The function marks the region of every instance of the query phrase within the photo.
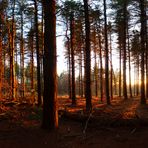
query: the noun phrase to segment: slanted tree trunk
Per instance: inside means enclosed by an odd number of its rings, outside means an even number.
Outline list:
[[[44,13],[45,26],[44,39],[44,60],[43,64],[44,74],[44,85],[43,104],[43,113],[42,128],[45,129],[56,129],[58,126],[58,108],[57,103],[58,105],[57,94],[57,64],[56,43],[56,19],[55,0],[43,0],[42,3],[43,3]]]
[[[84,51],[85,55],[85,91],[86,105],[86,109],[87,111],[91,111],[92,107],[92,101],[91,103],[92,98],[91,93],[91,56],[90,41],[90,28],[89,15],[88,4],[88,0],[83,0],[84,4],[85,21],[85,53]]]

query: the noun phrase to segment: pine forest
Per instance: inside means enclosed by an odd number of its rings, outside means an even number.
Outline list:
[[[24,148],[28,147],[41,148],[84,148],[147,148],[148,126],[148,24],[148,0],[0,0],[0,147],[10,148]]]

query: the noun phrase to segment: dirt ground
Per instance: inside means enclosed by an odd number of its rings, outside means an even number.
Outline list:
[[[42,110],[31,106],[25,103],[24,104],[20,104],[16,102],[12,102],[0,101],[0,147],[3,148],[67,148],[126,148],[148,148],[148,141],[147,143],[148,136],[148,128],[147,124],[148,118],[148,105],[140,105],[138,98],[129,99],[126,101],[121,100],[123,99],[116,98],[112,101],[112,105],[108,106],[104,103],[98,102],[98,99],[93,99],[93,112],[87,116],[85,116],[84,107],[85,99],[78,99],[77,104],[77,108],[70,105],[71,101],[65,98],[60,98],[59,103],[59,110],[65,113],[61,112],[59,116],[59,129],[56,131],[45,131],[40,128],[41,122],[41,116]],[[69,113],[66,117],[65,111]],[[87,119],[82,120],[84,116]]]

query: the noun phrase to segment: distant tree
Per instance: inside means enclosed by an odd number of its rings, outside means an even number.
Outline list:
[[[130,38],[128,28],[127,30],[127,35],[128,33],[127,37],[128,35],[127,39],[128,41],[127,40],[128,44],[127,43],[128,47],[127,45],[128,54],[128,58],[129,68],[129,88],[130,98],[132,98],[132,90],[131,77],[131,51],[130,42]]]
[[[37,80],[37,85],[38,91],[37,89],[38,95],[38,106],[42,105],[41,104],[41,81],[40,70],[41,72],[40,67],[40,59],[39,44],[39,36],[38,21],[38,7],[37,0],[34,0],[34,4],[35,12],[34,10],[35,14],[34,12],[35,20],[35,28],[36,42],[36,48],[37,62],[37,78],[38,82]]]
[[[28,46],[30,53],[30,64],[31,62],[30,70],[31,84],[31,90],[34,90],[34,31],[32,27],[31,27],[30,31],[28,33]]]
[[[20,40],[19,39],[20,43],[20,63],[21,67],[20,65],[21,82],[21,96],[24,100],[25,96],[25,64],[24,66],[25,62],[24,64],[25,60],[24,62],[25,58],[25,43],[24,32],[24,28],[25,20],[24,22],[25,15],[26,5],[25,1],[26,2],[25,0],[20,0],[22,1],[18,1],[18,5],[19,9],[18,13],[20,17]]]
[[[68,80],[68,73],[62,72],[58,77],[58,95],[67,95],[68,93],[68,84],[67,86]]]
[[[119,50],[120,62],[119,61],[120,68],[118,69],[120,69],[119,86],[119,96],[121,96],[121,68],[122,54],[123,56],[123,93],[124,99],[126,99],[128,98],[127,93],[127,78],[126,74],[127,68],[126,64],[127,60],[127,31],[128,27],[129,15],[128,7],[131,1],[132,0],[114,0],[113,7],[114,8],[116,13],[114,14],[116,14],[115,19],[116,26],[116,30],[118,34],[118,42],[119,48],[120,52]]]
[[[110,58],[109,63],[110,61],[110,96],[112,100],[113,98],[113,70],[112,57],[112,26],[111,22],[108,23],[108,27],[109,41],[109,48]]]
[[[71,96],[73,106],[74,105],[76,104],[76,99],[75,82],[75,21],[76,15],[75,17],[78,7],[79,9],[78,4],[78,3],[72,0],[73,1],[66,0],[63,4],[61,11],[62,16],[66,22],[66,30],[67,28],[66,32],[67,44],[68,55],[69,69],[69,85],[71,88],[69,91],[69,96]],[[70,31],[70,35],[69,37],[67,33],[68,29]]]
[[[140,45],[141,47],[140,39],[140,35],[138,31],[133,31],[133,35],[132,35],[133,37],[131,41],[131,50],[132,56],[134,60],[134,71],[135,79],[134,83],[135,81],[134,86],[134,93],[137,97],[139,94],[139,78],[140,74],[139,76],[140,63],[139,65],[140,61]]]

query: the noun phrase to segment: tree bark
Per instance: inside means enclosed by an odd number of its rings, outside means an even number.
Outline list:
[[[85,39],[85,91],[86,105],[86,109],[87,111],[91,111],[92,107],[92,101],[91,103],[92,98],[91,93],[91,56],[90,41],[90,28],[89,15],[88,4],[88,0],[83,0],[84,4],[85,21],[85,36],[86,34]]]
[[[121,58],[122,50],[120,40],[119,43],[119,49],[120,47],[119,52],[119,97],[121,97]]]
[[[93,42],[94,46],[94,70],[95,84],[95,97],[98,97],[98,72],[97,59],[97,54],[96,41],[96,25],[94,28],[94,44]]]
[[[129,86],[130,98],[132,98],[132,90],[131,77],[131,60],[130,47],[129,38],[129,34],[128,36],[128,55],[129,69]],[[127,28],[127,30],[128,30],[128,29]]]
[[[71,58],[72,72],[72,105],[76,105],[76,100],[75,85],[75,62],[74,47],[74,18],[73,14],[71,14],[70,19],[70,29],[71,43]]]
[[[35,14],[34,13],[35,17],[35,28],[36,42],[36,51],[37,65],[37,84],[38,98],[38,106],[42,105],[41,104],[41,83],[40,68],[40,59],[39,44],[39,37],[38,22],[38,11],[37,4],[37,0],[34,0]]]
[[[145,63],[144,61],[145,57],[145,33],[146,29],[145,31],[146,27],[146,15],[145,4],[145,0],[140,0],[140,8],[141,14],[140,18],[141,26],[141,104],[146,104],[145,91],[145,77],[144,79],[145,75],[145,71],[144,69]]]
[[[126,30],[127,26],[127,4],[126,0],[124,1],[123,12],[123,95],[125,100],[128,99],[127,92],[127,85],[126,80],[127,82],[126,73],[126,56],[127,58],[126,52],[127,54],[126,49],[126,38],[127,32],[126,34],[127,28]]]
[[[42,128],[45,129],[50,129],[48,130],[56,129],[58,126],[58,111],[57,88],[57,66],[56,61],[57,63],[56,44],[56,19],[55,4],[55,0],[43,0],[42,3],[43,3],[44,13],[45,26],[44,39],[44,60],[43,64],[44,74],[44,85],[43,104],[43,113]]]
[[[21,72],[21,87],[22,85],[21,90],[21,97],[24,98],[25,96],[25,78],[24,63],[24,37],[23,39],[24,33],[24,27],[23,29],[24,21],[24,13],[22,10],[21,15],[21,32],[20,47],[20,58]]]
[[[105,79],[106,83],[105,81],[106,87],[106,99],[108,106],[110,103],[109,88],[109,68],[108,59],[109,61],[108,52],[108,38],[107,27],[107,23],[106,8],[106,0],[104,0],[104,26],[105,40]]]
[[[101,39],[101,34],[100,25],[100,21],[99,19],[99,24],[98,29],[99,27],[98,33],[99,37],[98,41],[99,39],[99,52],[100,66],[100,70],[99,74],[100,82],[100,99],[102,103],[103,99],[103,69],[102,56],[102,48],[101,44],[102,46]]]
[[[139,75],[140,71],[138,70],[140,69],[139,66],[140,66],[139,62],[140,58],[139,60],[139,54],[137,57],[137,65],[135,67],[136,70],[137,67],[137,71],[135,70],[136,72],[136,96],[139,96],[139,86],[140,88],[139,83],[139,77],[140,79]]]
[[[0,21],[0,99],[2,99],[2,66],[3,68],[2,63],[2,22]],[[3,20],[2,19],[2,12],[0,15],[0,20]]]
[[[113,98],[113,71],[112,58],[112,36],[111,35],[112,31],[112,27],[110,22],[108,26],[109,26],[109,36],[110,50],[110,96],[112,100]]]
[[[12,94],[12,99],[17,99],[15,98],[16,96],[15,92],[16,94],[15,86],[15,65],[14,56],[14,52],[15,48],[14,50],[15,46],[14,48],[15,44],[15,32],[16,34],[14,18],[15,13],[14,15],[15,7],[15,0],[14,0],[13,4],[12,17],[12,21],[11,28],[12,26],[11,32],[11,36],[10,34],[11,38],[11,47],[10,51],[11,49],[10,54],[10,64],[11,78],[11,88],[12,92],[11,90]]]

